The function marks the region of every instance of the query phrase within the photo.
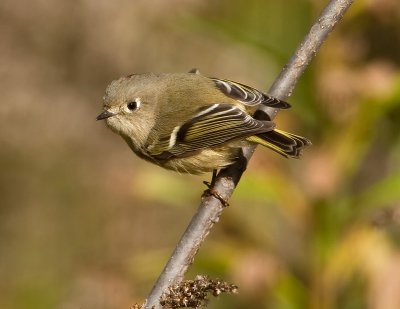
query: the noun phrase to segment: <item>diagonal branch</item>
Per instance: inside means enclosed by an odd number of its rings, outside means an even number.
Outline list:
[[[214,223],[218,222],[220,216],[224,208],[220,200],[211,195],[203,197],[200,206],[179,242],[163,271],[154,286],[146,302],[145,309],[160,308],[159,300],[162,294],[167,290],[170,285],[181,281],[185,273],[192,262],[200,246],[210,231]],[[313,58],[328,35],[342,18],[345,13],[354,0],[331,0],[316,21],[305,38],[281,72],[267,93],[283,100],[290,95],[300,77]],[[246,161],[240,160],[219,173],[212,189],[220,195],[224,200],[228,200],[232,194],[241,177],[246,167],[246,162],[248,162],[255,150],[256,146],[251,146],[243,149],[243,153]],[[262,110],[267,113],[271,119],[275,118],[278,110],[268,107]]]

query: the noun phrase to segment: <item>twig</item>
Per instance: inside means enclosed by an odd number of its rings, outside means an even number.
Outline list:
[[[147,299],[145,309],[156,308],[161,308],[160,298],[170,285],[180,282],[188,268],[191,264],[200,246],[205,239],[213,225],[218,221],[221,214],[225,207],[220,200],[211,195],[207,196],[203,196],[200,206],[179,242],[163,271],[159,277]],[[269,94],[281,99],[284,99],[289,96],[300,77],[313,58],[328,35],[342,18],[345,13],[354,0],[331,0],[312,27],[310,31],[281,72],[269,90]],[[226,201],[230,198],[245,169],[245,164],[240,160],[219,173],[212,189],[220,195]],[[255,150],[255,146],[243,148],[243,153],[246,160],[248,162]],[[267,113],[271,119],[275,118],[278,110],[271,108],[264,108],[263,111]]]

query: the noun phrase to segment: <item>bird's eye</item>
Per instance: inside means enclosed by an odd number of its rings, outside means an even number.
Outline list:
[[[127,108],[131,111],[135,110],[136,108],[137,110],[138,105],[136,101],[132,101],[127,104]]]
[[[130,101],[126,104],[126,108],[128,112],[132,112],[138,109],[139,109],[139,108],[141,104],[141,99],[138,97],[134,99],[135,100]]]

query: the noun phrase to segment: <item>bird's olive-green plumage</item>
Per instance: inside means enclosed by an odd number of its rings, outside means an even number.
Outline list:
[[[290,108],[289,104],[267,95],[253,88],[231,81],[205,77],[199,74],[190,73],[160,74],[147,73],[127,76],[114,81],[108,86],[104,99],[104,112],[97,119],[105,119],[108,126],[115,132],[122,136],[134,152],[142,158],[166,168],[180,172],[197,174],[214,170],[228,166],[238,157],[240,148],[247,143],[257,143],[267,147],[284,156],[298,158],[302,148],[310,144],[306,138],[274,129],[275,125],[272,121],[254,119],[253,115],[260,104],[277,108]]]

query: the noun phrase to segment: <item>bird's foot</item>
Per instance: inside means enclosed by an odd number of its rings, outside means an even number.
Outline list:
[[[211,182],[205,181],[202,182],[207,186],[208,190],[207,188],[203,193],[202,197],[212,196],[219,200],[223,206],[224,207],[228,207],[229,205],[228,201],[226,200],[213,188],[216,180],[217,171],[215,170],[214,169],[212,176]]]

